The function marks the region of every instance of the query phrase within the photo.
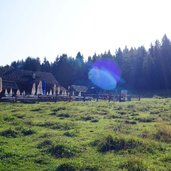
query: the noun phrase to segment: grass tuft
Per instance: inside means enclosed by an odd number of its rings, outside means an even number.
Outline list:
[[[112,150],[116,151],[130,149],[137,148],[135,147],[140,146],[143,144],[139,141],[134,139],[128,139],[121,137],[123,138],[118,137],[114,137],[114,139],[111,135],[107,135],[109,136],[105,137],[97,142],[98,151],[103,152],[112,151]]]
[[[142,161],[143,160],[136,157],[135,158],[131,157],[131,158],[124,162],[125,163],[120,164],[119,168],[124,169],[122,170],[133,171],[147,171],[148,169],[147,165]]]
[[[141,139],[139,139],[134,137],[130,137],[122,136],[124,137],[118,136],[116,136],[114,137],[110,135],[107,136],[102,138],[98,140],[94,141],[93,145],[96,146],[97,146],[98,151],[104,153],[110,151],[118,151],[125,150],[132,153],[137,153],[135,152],[142,153],[154,153],[157,151],[155,150],[160,151],[166,150],[163,147],[153,142],[150,142],[146,141],[146,142]]]
[[[51,140],[47,139],[45,140],[38,145],[38,148],[43,148],[51,146],[49,147],[51,147],[53,143],[52,142]]]
[[[52,147],[50,147],[48,151],[49,151],[51,155],[55,156],[57,158],[68,158],[72,157],[76,155],[76,151],[75,148],[67,146],[62,144],[57,144],[59,145],[52,145]]]
[[[159,126],[157,129],[156,133],[154,135],[155,139],[166,142],[171,142],[171,126],[167,125],[161,125],[163,126]]]
[[[12,138],[16,138],[18,136],[18,132],[15,130],[11,128],[5,130],[1,132],[0,131],[0,135],[5,137]]]
[[[70,163],[64,163],[60,165],[56,168],[56,171],[76,171],[80,170],[76,164]]]

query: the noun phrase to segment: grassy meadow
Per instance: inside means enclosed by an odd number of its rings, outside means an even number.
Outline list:
[[[164,99],[153,98],[149,99],[142,99],[141,101],[121,102],[96,101],[80,102],[42,102],[33,104],[11,103],[0,103],[0,171],[18,171],[22,170],[29,171],[102,171],[117,171],[121,170],[126,171],[166,171],[171,170],[171,99],[168,98]]]

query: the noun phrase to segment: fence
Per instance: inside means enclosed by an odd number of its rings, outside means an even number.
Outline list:
[[[132,95],[123,96],[119,95],[103,94],[87,94],[83,96],[70,96],[58,95],[54,96],[52,95],[44,96],[46,95],[32,96],[31,95],[25,96],[7,97],[2,97],[0,100],[2,102],[20,102],[27,103],[44,102],[49,102],[66,101],[89,101],[93,100],[96,101],[105,100],[110,102],[111,101],[116,101],[120,102],[136,100],[140,100],[140,96]]]

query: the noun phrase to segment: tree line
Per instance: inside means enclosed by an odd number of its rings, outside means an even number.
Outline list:
[[[45,57],[43,62],[41,63],[39,58],[27,57],[25,60],[15,61],[11,63],[10,67],[13,67],[17,69],[30,70],[35,71],[50,72],[54,75],[58,82],[65,87],[74,84],[90,86],[93,86],[91,82],[88,78],[88,73],[95,61],[102,59],[109,59],[117,63],[120,68],[122,72],[122,81],[119,83],[118,88],[120,87],[125,88],[131,90],[145,90],[149,91],[152,90],[156,90],[171,89],[171,42],[168,37],[164,35],[161,41],[157,40],[146,50],[144,46],[128,49],[126,46],[123,50],[120,48],[117,49],[114,55],[109,51],[98,55],[96,54],[92,55],[85,61],[83,56],[79,51],[75,57],[70,57],[65,54],[57,57],[54,62],[49,62]]]

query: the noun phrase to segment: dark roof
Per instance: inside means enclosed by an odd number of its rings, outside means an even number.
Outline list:
[[[2,82],[2,88],[3,90],[12,88],[13,89],[17,90],[18,88],[17,84],[16,83],[16,82],[4,80]]]
[[[37,72],[25,70],[11,69],[11,70],[6,72],[2,75],[2,79],[7,80],[14,81],[18,83],[18,82],[22,83],[23,82],[31,82],[33,81],[37,83],[38,85],[39,81],[45,80],[47,84],[54,84],[58,85],[58,83],[56,79],[55,78],[52,73],[44,72],[43,72],[35,71]]]
[[[87,92],[88,88],[89,87],[77,85],[71,85],[71,89],[75,90],[77,92],[85,92],[83,93]]]
[[[1,77],[5,74],[11,71],[12,69],[13,71],[13,67],[0,67],[0,77]]]

